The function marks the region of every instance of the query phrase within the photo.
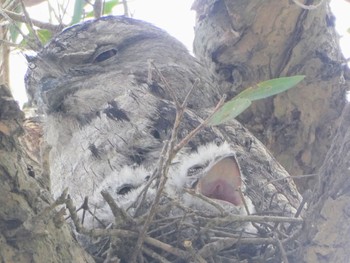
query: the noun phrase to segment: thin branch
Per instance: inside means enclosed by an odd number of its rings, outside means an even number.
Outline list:
[[[53,32],[58,32],[62,30],[67,25],[55,25],[48,23],[43,22],[33,19],[31,19],[33,25],[37,27],[42,29],[46,29]],[[0,16],[2,16],[6,19],[7,18],[6,15],[13,20],[17,22],[27,23],[26,18],[24,15],[19,14],[0,8]]]
[[[174,151],[177,152],[181,149],[206,125],[214,114],[219,110],[224,103],[227,96],[223,95],[219,102],[216,106],[212,113],[199,125],[193,130],[179,143],[175,146]]]
[[[284,263],[289,263],[286,253],[286,252],[282,244],[281,240],[277,239],[276,238],[276,242],[277,246],[279,249],[281,255],[282,261]]]
[[[135,223],[134,222],[132,218],[121,208],[118,207],[113,198],[107,191],[101,191],[101,194],[111,209],[116,221],[116,225],[118,226],[126,223],[131,224]]]
[[[146,254],[154,259],[158,262],[163,263],[172,263],[169,261],[165,258],[159,255],[159,254],[152,250],[145,247],[142,247],[142,251]]]
[[[103,12],[103,5],[102,0],[95,0],[93,7],[94,17],[96,18],[100,18],[102,16]]]
[[[210,198],[209,198],[205,196],[200,193],[195,192],[194,190],[185,188],[184,191],[193,196],[205,201],[206,202],[214,207],[219,211],[222,216],[227,215],[226,211],[216,202]]]
[[[40,40],[37,34],[37,33],[33,27],[33,24],[24,4],[23,0],[20,0],[21,5],[24,16],[26,20],[26,22],[25,22],[28,26],[34,37],[34,40],[37,47],[42,48],[42,45]]]
[[[177,98],[177,97],[167,81],[164,76],[160,71],[156,65],[155,64],[153,60],[149,60],[149,64],[153,67],[155,71],[165,86],[165,87],[170,95],[175,104],[177,110],[181,109],[181,106]]]
[[[305,221],[303,219],[291,217],[273,216],[266,216],[248,215],[242,216],[244,215],[231,215],[231,214],[221,218],[213,218],[209,220],[208,219],[208,218],[199,217],[199,219],[203,220],[208,221],[208,226],[231,223],[236,222],[247,222],[264,223],[268,222],[281,223],[290,223],[301,224]]]
[[[151,59],[149,62],[153,67],[167,89],[176,105],[176,115],[172,131],[170,140],[165,144],[164,149],[166,152],[165,156],[161,156],[159,163],[158,173],[159,183],[155,198],[150,208],[149,213],[140,232],[140,234],[136,244],[133,256],[130,261],[136,263],[136,261],[140,251],[147,231],[156,213],[158,205],[166,184],[168,171],[172,161],[177,152],[174,147],[178,132],[183,116],[185,110],[184,106],[186,105],[189,94],[186,95],[186,99],[181,106],[178,101],[176,96],[167,81],[163,75],[158,69]],[[195,85],[188,92],[191,93]]]
[[[124,16],[129,17],[129,13],[127,1],[126,0],[122,0],[122,2],[124,10]]]

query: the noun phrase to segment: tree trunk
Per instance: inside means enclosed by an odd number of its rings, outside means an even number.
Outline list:
[[[304,10],[291,1],[245,1],[205,0],[196,2],[193,7],[197,10],[197,21],[194,47],[195,53],[218,77],[220,86],[224,86],[229,94],[233,95],[250,86],[262,81],[283,76],[306,75],[305,80],[297,87],[272,98],[254,103],[252,107],[238,118],[252,132],[270,149],[285,168],[293,175],[301,175],[317,173],[323,162],[339,122],[340,115],[345,103],[345,91],[348,86],[345,82],[344,72],[348,71],[337,42],[334,26],[334,18],[330,13],[328,6],[324,4],[312,11]],[[298,181],[301,190],[307,189],[314,181]]]
[[[337,42],[333,18],[326,3],[313,11],[304,10],[291,2],[281,1],[214,1],[196,1],[193,7],[197,10],[197,20],[195,46],[195,53],[219,78],[218,84],[225,87],[233,95],[245,88],[266,79],[302,74],[306,75],[305,81],[296,88],[267,100],[255,103],[248,112],[241,115],[239,119],[272,150],[277,159],[294,175],[303,174],[318,173],[317,177],[307,183],[299,180],[300,189],[306,190],[314,183],[314,194],[310,196],[305,226],[300,238],[302,247],[295,257],[295,262],[348,262],[349,256],[348,245],[350,241],[350,229],[346,223],[349,219],[349,159],[349,138],[350,107],[345,107],[345,90],[349,87],[345,81],[348,76],[348,71]]]
[[[27,150],[23,148],[19,142],[19,138],[23,133],[23,129],[21,124],[23,121],[23,114],[19,109],[17,104],[11,97],[7,88],[1,85],[0,90],[0,191],[0,262],[95,262],[79,246],[73,238],[70,230],[68,226],[62,222],[63,216],[53,210],[48,208],[52,202],[49,192],[38,182],[39,175],[35,175],[34,170],[39,170],[32,166],[35,162],[27,158]]]
[[[317,190],[312,197],[310,203],[303,234],[301,238],[304,249],[299,252],[299,262],[318,262],[322,263],[335,262],[349,262],[350,253],[349,249],[350,235],[350,227],[348,223],[350,215],[350,199],[349,195],[350,185],[349,178],[350,174],[349,170],[350,164],[350,133],[349,129],[350,123],[350,108],[348,104],[342,113],[340,126],[325,160],[323,165],[320,170],[320,176],[317,186]]]

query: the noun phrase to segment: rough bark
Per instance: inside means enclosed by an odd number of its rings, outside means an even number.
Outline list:
[[[212,0],[210,1],[196,1],[194,7],[197,11],[196,36],[194,46],[195,53],[219,78],[219,85],[225,87],[228,93],[233,95],[245,88],[267,79],[301,74],[306,75],[305,81],[296,88],[267,100],[254,103],[250,110],[240,116],[239,120],[243,123],[273,152],[276,157],[292,175],[312,174],[317,172],[322,164],[338,125],[341,112],[344,106],[345,98],[344,94],[347,87],[344,77],[344,72],[348,70],[345,65],[338,44],[334,27],[334,19],[326,3],[315,10],[310,11],[302,9],[290,1],[250,1],[240,0],[236,1]],[[309,188],[306,181],[298,181],[302,190]],[[306,1],[310,4],[314,1]],[[310,185],[315,182],[311,180]]]
[[[350,199],[349,195],[350,185],[349,178],[350,174],[349,170],[350,164],[350,134],[349,130],[350,120],[350,108],[348,104],[341,115],[341,123],[336,136],[333,141],[332,146],[327,154],[324,164],[320,170],[320,177],[317,186],[317,190],[312,197],[309,206],[310,208],[306,217],[305,233],[302,237],[303,246],[304,248],[299,255],[299,261],[310,262],[348,262],[350,254],[349,250],[350,234],[350,228],[348,223],[350,215]]]
[[[228,90],[233,89],[233,94],[254,83],[270,78],[288,75],[305,74],[307,79],[300,87],[265,101],[255,104],[251,110],[240,118],[258,137],[262,139],[286,168],[294,174],[319,173],[313,182],[314,194],[310,196],[304,229],[300,239],[302,247],[295,257],[295,262],[348,262],[349,257],[348,246],[350,239],[350,230],[347,223],[349,219],[349,134],[350,110],[348,105],[343,111],[345,103],[344,91],[348,86],[345,81],[348,73],[339,49],[334,30],[334,21],[326,4],[313,11],[302,10],[290,2],[268,1],[219,1],[196,1],[202,5],[195,5],[198,15],[195,48],[197,54],[221,79],[220,85],[226,85]],[[310,185],[302,185],[304,190]]]
[[[52,211],[44,212],[52,201],[49,193],[38,181],[35,175],[29,165],[33,165],[36,161],[27,159],[28,153],[19,142],[19,138],[23,133],[22,122],[24,117],[17,104],[12,98],[7,89],[3,84],[0,88],[0,195],[0,262],[93,262],[89,256],[80,248],[72,236],[69,228],[65,224],[59,226],[60,217]]]

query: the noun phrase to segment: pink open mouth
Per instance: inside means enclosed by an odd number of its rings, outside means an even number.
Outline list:
[[[205,196],[211,198],[226,201],[231,203],[236,206],[239,206],[243,204],[242,198],[239,189],[242,183],[240,170],[236,160],[234,156],[228,156],[220,160],[213,165],[206,174],[206,175],[199,179],[196,190]]]

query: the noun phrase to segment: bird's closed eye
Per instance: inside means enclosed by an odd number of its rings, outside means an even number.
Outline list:
[[[197,174],[202,171],[205,167],[205,166],[197,164],[198,165],[195,165],[191,167],[187,170],[187,176],[193,176]]]
[[[99,54],[94,58],[93,62],[96,63],[102,62],[107,60],[116,55],[117,53],[117,49],[115,48],[111,48],[111,49],[104,51]]]
[[[132,190],[136,188],[132,185],[130,184],[126,184],[122,186],[117,190],[117,194],[120,195],[124,195],[128,193]]]

